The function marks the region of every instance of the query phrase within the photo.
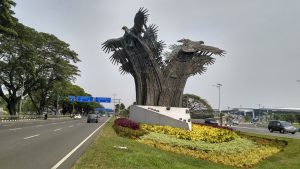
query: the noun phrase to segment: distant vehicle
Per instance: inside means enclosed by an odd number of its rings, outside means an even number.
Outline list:
[[[102,113],[102,117],[105,117],[107,115],[103,114]]]
[[[81,119],[83,117],[79,114],[78,114],[74,116],[74,119]]]
[[[236,120],[232,120],[232,124],[235,125],[239,125],[239,121],[235,119]]]
[[[206,124],[213,125],[218,125],[218,123],[215,119],[211,118],[207,118],[205,119],[204,120],[205,125]]]
[[[294,133],[298,130],[293,126],[292,127],[291,123],[285,121],[273,120],[275,121],[270,121],[268,125],[268,128],[270,132],[277,131],[278,131],[283,134],[285,133],[289,133],[296,134]]]
[[[98,115],[96,114],[88,114],[87,119],[87,123],[89,123],[93,122],[98,123]]]

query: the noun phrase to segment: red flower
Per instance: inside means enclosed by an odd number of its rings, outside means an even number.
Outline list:
[[[134,130],[139,130],[140,128],[139,124],[126,118],[118,118],[120,119],[116,119],[114,122],[114,124],[120,126],[130,128]]]

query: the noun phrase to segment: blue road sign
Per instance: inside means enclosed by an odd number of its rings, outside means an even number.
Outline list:
[[[97,102],[110,103],[111,102],[111,98],[101,97],[95,97],[95,102]]]
[[[76,100],[75,101],[75,96],[68,96],[69,101],[71,102],[75,102]]]
[[[102,110],[106,112],[112,112],[114,111],[110,108],[95,108],[96,111],[101,111]]]
[[[90,96],[77,96],[77,102],[93,102],[94,98]]]

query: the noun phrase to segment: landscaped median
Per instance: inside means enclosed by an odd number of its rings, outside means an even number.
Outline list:
[[[252,135],[237,133],[231,130],[220,128],[216,128],[209,126],[194,125],[192,131],[188,131],[176,128],[161,126],[145,125],[147,124],[140,125],[125,119],[119,119],[115,123],[113,118],[103,129],[100,135],[87,151],[74,166],[75,169],[80,168],[288,168],[298,168],[300,164],[300,144],[299,140],[280,138],[280,140],[271,137],[263,138]]]

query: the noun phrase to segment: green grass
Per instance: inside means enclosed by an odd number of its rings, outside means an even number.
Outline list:
[[[211,151],[219,153],[224,153],[232,154],[242,152],[246,150],[249,150],[258,147],[254,142],[248,139],[239,137],[229,142],[216,143],[212,143],[201,141],[196,141],[181,139],[176,138],[176,136],[152,132],[149,133],[149,134],[142,136],[140,141],[147,140],[156,140],[160,142],[161,143],[169,144],[173,146],[179,146],[189,148],[195,150],[195,149],[200,150]]]
[[[293,123],[292,125],[297,128],[300,128],[300,123]]]
[[[73,169],[111,169],[109,168],[118,169],[123,169],[160,168],[169,169],[178,168],[186,169],[201,168],[206,169],[233,168],[235,167],[226,166],[194,158],[167,152],[143,144],[133,140],[117,136],[112,128],[113,119],[108,122],[94,142],[76,163],[73,167]],[[283,151],[261,162],[253,168],[258,169],[295,169],[300,167],[300,140],[284,138],[279,138],[288,141],[288,145],[283,150]],[[113,146],[127,146],[127,150],[115,148]],[[265,136],[268,138],[275,138],[270,136]],[[248,134],[251,135],[258,136],[253,134]]]

